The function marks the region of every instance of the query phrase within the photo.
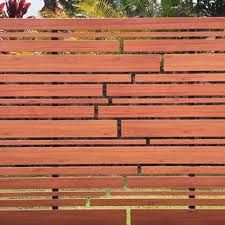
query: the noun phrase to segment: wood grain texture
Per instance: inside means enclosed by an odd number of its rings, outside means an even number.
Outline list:
[[[137,167],[133,166],[109,166],[105,167],[101,166],[86,166],[76,167],[73,166],[69,167],[25,167],[27,168],[19,167],[15,168],[5,167],[1,167],[0,170],[0,175],[4,176],[5,175],[17,176],[34,175],[55,175],[53,174],[62,175],[111,175],[132,174],[137,174]]]
[[[160,30],[188,29],[225,29],[224,23],[225,19],[223,18],[150,18],[152,19],[144,18],[130,18],[128,19],[66,19],[60,19],[60,23],[57,19],[48,19],[44,20],[40,19],[20,19],[12,21],[12,19],[5,19],[1,21],[0,25],[0,29],[9,30],[18,30],[18,26],[24,29],[52,30],[116,30],[128,30],[143,29],[141,30],[150,29]]]
[[[92,106],[0,106],[0,118],[54,118],[93,118],[94,116],[94,107]]]
[[[0,123],[1,128],[0,133],[0,137],[5,138],[22,138],[29,137],[44,138],[49,137],[47,138],[54,137],[91,137],[95,138],[99,137],[117,137],[117,132],[116,121],[109,120],[105,121],[103,120],[99,121],[95,120],[71,120],[59,121],[61,120],[56,121],[52,120],[48,121],[28,120],[20,121],[6,120],[2,120]]]
[[[134,85],[128,84],[109,84],[107,87],[107,95],[110,96],[125,96],[123,97],[130,96],[143,96],[141,97],[158,96],[207,96],[211,95],[216,96],[216,95],[220,96],[225,95],[225,84],[222,83],[218,84],[212,84],[204,83],[206,84],[201,83],[203,84],[132,84]]]
[[[53,147],[29,147],[29,151],[27,148],[9,147],[0,149],[0,165],[4,166],[9,165],[76,165],[93,165],[100,164],[104,165],[121,164],[188,164],[209,164],[216,165],[225,163],[225,155],[224,157],[225,146],[217,146],[216,148],[213,146],[161,146],[132,146],[104,147],[98,146],[100,147],[59,147],[61,148]]]
[[[19,82],[29,83],[42,82],[46,83],[48,82],[52,82],[67,83],[65,82],[72,83],[103,83],[107,82],[110,83],[131,82],[131,75],[129,74],[62,74],[12,74],[1,74],[0,77],[0,82],[12,83]]]
[[[91,96],[96,97],[102,96],[102,85],[97,84],[69,85],[26,85],[20,86],[22,85],[17,85],[11,84],[13,85],[1,85],[1,89],[0,96],[3,97],[11,96],[24,97],[28,96],[29,97],[48,97],[55,96],[64,97],[68,96],[79,97],[87,97]]]
[[[225,183],[224,177],[205,176],[203,177],[178,177],[174,176],[168,177],[169,176],[155,177],[146,177],[142,176],[144,177],[128,177],[128,187],[131,188],[164,188],[162,187],[171,188],[220,188],[224,187]]]
[[[225,167],[223,166],[142,166],[142,173],[145,174],[180,174],[184,175],[195,174],[219,174],[224,175],[225,173]]]
[[[132,225],[144,225],[148,224],[157,225],[162,225],[162,223],[166,223],[168,225],[180,225],[178,224],[188,225],[192,224],[193,225],[220,225],[220,224],[225,222],[224,211],[222,210],[132,210],[131,214],[132,216]]]
[[[62,178],[64,177],[58,178],[0,178],[0,189],[48,189],[69,188],[121,188],[122,186],[122,177],[115,177],[111,176],[113,177],[78,177]]]
[[[128,120],[122,122],[122,137],[216,137],[220,137],[225,136],[225,130],[224,128],[225,124],[225,120],[189,120],[184,120]]]
[[[1,220],[4,225],[11,225],[15,223],[19,225],[39,225],[41,224],[46,225],[50,224],[59,225],[70,225],[76,223],[76,225],[105,225],[106,223],[109,225],[115,225],[115,223],[118,225],[126,225],[126,214],[125,210],[67,210],[65,211],[26,211],[14,212],[0,212],[0,216]]]
[[[124,51],[127,52],[176,52],[195,51],[221,51],[225,50],[225,40],[126,40],[124,43]]]
[[[162,117],[166,118],[171,117],[175,118],[178,117],[215,117],[213,118],[220,117],[224,117],[225,115],[225,106],[223,105],[203,105],[195,106],[191,105],[187,106],[182,105],[176,106],[170,106],[172,105],[164,106],[155,106],[151,105],[153,106],[100,106],[99,109],[99,114],[98,114],[100,118],[133,118]],[[1,109],[0,111],[0,116],[1,114]]]
[[[136,71],[141,72],[150,71],[154,72],[160,71],[160,55],[97,55],[75,55],[71,56],[67,55],[51,55],[33,56],[25,55],[21,56],[9,55],[1,55],[0,58],[1,63],[0,66],[0,72],[134,72]]]
[[[26,52],[115,52],[119,53],[119,41],[107,41],[103,40],[93,41],[56,41],[52,40],[48,41],[41,40],[14,40],[16,41],[10,40],[1,40],[0,45],[0,51],[6,52],[4,51]]]
[[[225,54],[197,54],[199,55],[193,54],[172,54],[168,55],[164,55],[164,67],[165,71],[223,71],[225,70],[225,66],[224,62],[225,58]]]

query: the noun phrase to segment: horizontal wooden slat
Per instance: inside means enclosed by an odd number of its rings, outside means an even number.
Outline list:
[[[99,114],[98,114],[100,118],[127,118],[160,117],[195,117],[224,117],[225,115],[225,105],[203,105],[195,106],[191,105],[187,106],[182,105],[176,106],[166,105],[168,106],[157,106],[151,105],[153,106],[100,106],[99,109]],[[0,116],[1,114],[1,107],[0,109]]]
[[[198,103],[202,104],[203,103],[225,103],[225,98],[220,98],[216,97],[210,98],[203,97],[199,98],[182,98],[177,97],[171,98],[138,98],[132,97],[134,98],[113,98],[112,101],[113,104],[183,104]],[[1,98],[0,101],[1,102],[2,102]]]
[[[0,149],[0,165],[49,165],[53,164],[62,165],[75,164],[81,165],[111,164],[183,164],[225,164],[224,146],[217,146],[216,148],[213,146],[199,146],[191,147],[187,146],[183,147],[179,146],[139,146],[132,146],[126,147],[119,147],[59,147],[61,148],[53,147],[30,147],[29,150],[25,148],[17,148],[9,147]]]
[[[13,175],[13,176],[17,175],[21,176],[28,175],[56,175],[54,174],[61,175],[95,175],[102,175],[133,174],[137,174],[137,167],[133,166],[112,166],[108,167],[98,166],[84,166],[80,167],[24,167],[10,167],[1,167],[0,170],[0,175],[2,176]]]
[[[0,58],[1,63],[0,66],[0,72],[109,72],[142,72],[149,71],[156,72],[160,70],[160,55],[99,55],[75,55],[71,56],[67,55],[51,55],[33,56],[25,55],[21,56],[9,55],[1,55]]]
[[[221,137],[225,137],[225,130],[224,128],[225,124],[225,120],[160,120],[130,120],[126,121],[122,121],[122,137],[217,137],[217,136]]]
[[[22,29],[26,29],[51,30],[99,30],[103,29],[105,30],[109,30],[113,29],[118,30],[123,29],[121,30],[152,29],[158,30],[183,29],[225,29],[224,23],[225,19],[223,18],[150,18],[152,19],[144,18],[130,18],[128,19],[72,19],[60,19],[60,21],[57,19],[48,19],[44,20],[38,19],[19,19],[12,21],[12,19],[5,19],[1,21],[0,25],[0,29],[13,30],[18,30],[18,26]]]
[[[51,137],[96,137],[117,137],[117,132],[116,121],[109,120],[105,121],[103,120],[99,121],[91,120],[86,120],[88,121],[83,120],[77,121],[79,120],[51,121],[39,121],[35,120],[31,121],[26,120],[22,121],[12,121],[2,120],[0,123],[0,137],[5,138],[15,138],[34,137],[39,138],[44,137],[42,138]]]
[[[62,74],[64,75],[56,74],[18,74],[1,74],[0,77],[0,82],[7,82],[7,83],[11,82],[15,83],[16,82],[23,82],[27,83],[38,82],[60,82],[67,83],[65,82],[71,83],[69,82],[80,83],[84,82],[87,83],[102,83],[107,82],[111,83],[124,82],[131,82],[131,78],[130,74]]]
[[[208,145],[213,144],[217,145],[221,144],[225,144],[225,139],[200,139],[196,138],[194,139],[153,139],[151,140],[151,144],[156,144],[169,145],[173,144],[180,145],[198,145],[198,144],[203,145],[201,144]]]
[[[195,206],[224,206],[225,204],[225,203],[224,199],[137,199],[133,198],[135,199],[91,199],[91,206],[190,206],[188,205]]]
[[[127,52],[174,52],[193,51],[224,51],[225,49],[225,40],[128,40],[124,42],[124,51]]]
[[[1,89],[0,96],[2,97],[11,96],[16,97],[14,96],[19,96],[23,97],[26,96],[39,97],[43,96],[47,97],[54,96],[72,96],[76,97],[80,96],[83,97],[94,96],[92,97],[102,96],[102,86],[97,84],[87,85],[89,84],[77,85],[25,85],[15,85],[11,84],[13,85],[1,85]]]
[[[64,104],[62,105],[69,104],[85,105],[94,104],[106,104],[109,102],[108,99],[104,98],[67,98],[63,97],[59,99],[45,98],[47,99],[41,98],[20,98],[22,99],[14,98],[0,99],[0,104],[30,104],[28,105],[37,104]],[[57,91],[57,87],[55,87],[56,89]],[[62,92],[63,94],[63,91]]]
[[[132,210],[131,213],[132,221],[132,225],[144,225],[148,224],[157,225],[161,225],[164,223],[168,225],[181,225],[179,224],[188,225],[205,225],[206,223],[210,225],[213,224],[217,225],[222,224],[225,222],[224,211],[219,209],[217,210],[183,210],[179,209],[177,210]]]
[[[15,189],[12,189],[10,193],[9,189],[8,192],[0,192],[0,197],[2,198],[21,199],[21,197],[31,197],[35,199],[35,198],[52,197],[71,198],[75,198],[91,197],[101,197],[106,196],[106,192],[94,191],[77,191],[71,192],[67,191],[61,192],[63,191],[57,191],[47,192],[42,190],[33,192],[29,192],[27,189],[25,192],[21,192]]]
[[[11,41],[5,40],[1,40],[0,43],[0,51],[12,51],[21,52],[25,51],[32,52],[119,52],[119,42],[117,41],[105,41],[101,40],[97,41],[58,41],[50,40],[52,41],[24,40],[18,40],[14,41],[10,40]]]
[[[48,38],[52,37],[61,38],[89,38],[87,39],[94,38],[146,38],[157,37],[166,38],[171,37],[169,38],[176,37],[223,37],[225,36],[225,32],[221,31],[215,31],[211,30],[213,31],[173,31],[175,32],[170,31],[162,32],[164,31],[159,32],[155,32],[151,31],[152,32],[144,31],[137,32],[131,31],[127,31],[125,32],[121,31],[105,32],[107,31],[97,32],[90,31],[82,32],[71,31],[63,32],[59,32],[61,31],[55,32],[9,32],[5,31],[1,33],[0,32],[0,37],[6,38],[19,37],[28,38],[32,37],[43,38]]]
[[[57,146],[58,145],[64,146],[62,145],[142,145],[146,144],[146,140],[144,139],[93,139],[86,139],[82,140],[76,139],[68,139],[70,140],[64,139],[42,140],[24,140],[19,139],[17,140],[0,140],[0,146],[26,146],[32,146],[48,145],[52,146],[51,145]]]
[[[210,82],[219,82],[217,81],[224,82],[225,80],[225,74],[223,73],[207,73],[203,74],[199,73],[200,74],[197,73],[193,74],[150,74],[136,74],[135,77],[135,81],[138,82],[201,82],[205,83]]]
[[[129,104],[136,105],[140,104],[144,105],[153,104],[191,104],[195,103],[199,104],[210,103],[223,103],[225,102],[225,98],[219,97],[208,98],[204,97],[198,98],[184,98],[180,97],[168,98],[145,98],[138,98],[132,97],[134,98],[114,98],[112,99],[112,103],[117,105],[120,104]],[[1,98],[0,101],[1,102],[2,102]]]
[[[94,116],[94,107],[92,106],[0,106],[0,118],[48,118],[52,117],[57,118],[93,118]]]
[[[144,176],[142,177],[128,177],[128,187],[131,188],[223,188],[225,185],[225,181],[224,177],[215,177],[211,176],[199,177],[167,177],[169,176],[159,177]]]
[[[205,84],[201,83],[203,84],[132,84],[134,85],[128,84],[109,84],[107,87],[107,95],[110,96],[193,96],[216,95],[220,96],[225,95],[225,84]]]
[[[142,169],[142,173],[145,174],[187,174],[185,175],[192,174],[221,174],[225,175],[225,166],[143,166]]]
[[[119,192],[121,191],[114,192],[110,192],[110,195],[114,197],[128,197],[130,198],[134,196],[134,198],[137,197],[141,197],[145,196],[147,199],[149,195],[152,198],[158,198],[163,196],[167,196],[165,198],[171,197],[182,198],[192,196],[201,196],[202,198],[207,196],[208,198],[213,196],[217,196],[217,197],[225,195],[223,191],[189,191],[179,190],[173,191],[175,190],[168,191],[170,190],[164,191],[158,191],[156,188],[156,191],[146,191],[142,189],[138,190],[140,191],[129,191]]]
[[[16,200],[0,200],[0,207],[35,207],[54,206],[85,206],[85,199],[51,199],[53,200],[47,199],[32,200],[26,199],[22,200],[18,199]]]
[[[224,65],[225,58],[225,54],[175,54],[171,54],[169,55],[165,55],[164,58],[164,67],[165,71],[225,71],[225,63]]]
[[[0,178],[0,189],[29,189],[36,188],[34,189],[47,188],[55,189],[60,188],[121,188],[122,186],[122,177],[75,177],[71,178]]]
[[[126,225],[126,210],[65,210],[63,211],[11,211],[5,212],[1,211],[0,214],[1,222],[5,225],[11,225],[15,223],[19,225],[47,225],[51,224],[58,225],[69,225],[74,224],[74,221],[76,221],[76,225],[106,225],[104,224],[113,225]]]

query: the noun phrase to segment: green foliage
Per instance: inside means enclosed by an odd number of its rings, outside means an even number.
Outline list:
[[[162,16],[167,17],[184,17],[193,16],[195,15],[194,11],[194,5],[192,1],[193,0],[162,0],[161,3],[161,10]]]
[[[197,12],[199,16],[209,16],[216,17],[225,16],[225,0],[199,0],[197,3],[196,8],[196,12]]]
[[[128,17],[153,17],[159,15],[160,9],[159,11],[159,7],[154,0],[121,0],[120,2],[120,6],[121,10],[125,12]]]
[[[121,11],[114,8],[113,5],[108,2],[106,1],[108,0],[95,0],[97,1],[89,0],[85,0],[75,5],[75,7],[76,7],[83,12],[84,16],[92,18],[118,18],[125,17],[124,13]]]

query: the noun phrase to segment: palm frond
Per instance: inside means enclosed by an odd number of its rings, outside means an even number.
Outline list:
[[[89,17],[102,18],[118,18],[125,17],[124,13],[121,11],[114,9],[112,5],[105,0],[99,0],[95,1],[91,0],[84,0],[83,2],[73,5],[83,12],[85,16]]]

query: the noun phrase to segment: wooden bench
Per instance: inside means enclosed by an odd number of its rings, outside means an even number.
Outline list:
[[[151,19],[0,19],[0,177],[0,220],[2,225],[172,225],[222,225],[225,221],[225,45],[225,18],[159,18]]]

